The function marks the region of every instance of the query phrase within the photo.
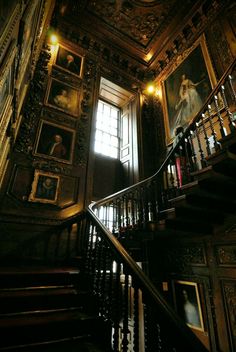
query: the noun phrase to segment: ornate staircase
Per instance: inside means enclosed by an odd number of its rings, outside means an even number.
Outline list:
[[[192,239],[202,236],[213,237],[231,224],[235,224],[235,192],[236,151],[235,124],[229,106],[235,111],[236,96],[231,75],[235,66],[234,61],[208,98],[202,109],[189,126],[174,144],[156,174],[145,180],[89,206],[86,211],[65,222],[61,227],[52,230],[32,243],[26,243],[22,251],[29,254],[36,253],[45,264],[52,258],[55,265],[53,271],[44,269],[1,269],[0,282],[2,302],[0,318],[1,338],[0,351],[42,351],[62,351],[67,350],[98,351],[149,352],[159,351],[194,352],[207,352],[206,348],[166,301],[153,283],[147,276],[150,266],[156,266],[156,248],[162,249],[160,244],[180,236]],[[80,270],[59,269],[62,248],[67,262],[76,255],[81,256],[83,265]],[[176,154],[180,159],[181,172],[186,176],[184,184],[178,172],[176,161]],[[224,123],[228,132],[226,136],[222,134]],[[222,101],[223,105],[219,108],[218,101]],[[226,101],[226,91],[230,99]],[[142,270],[137,263],[141,262]]]

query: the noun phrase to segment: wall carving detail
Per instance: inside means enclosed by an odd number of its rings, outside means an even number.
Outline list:
[[[39,169],[45,171],[49,171],[49,172],[67,175],[71,175],[71,168],[68,166],[63,165],[56,163],[58,162],[53,161],[35,160],[34,160],[32,165],[34,169]]]
[[[218,21],[214,21],[212,25],[209,30],[213,39],[214,43],[219,59],[220,60],[224,70],[228,68],[233,59],[233,56],[230,50],[227,39],[222,29],[222,24]]]
[[[48,67],[48,63],[50,59],[51,55],[48,47],[45,47],[41,52],[35,71],[34,78],[30,83],[29,92],[26,103],[23,109],[23,118],[18,139],[17,140],[15,146],[15,151],[20,152],[31,157],[33,148],[35,134],[36,134],[37,123],[40,117],[41,113],[42,103],[47,81]]]
[[[232,245],[227,245],[219,247],[216,248],[217,260],[218,264],[221,265],[231,265],[235,266],[236,264],[236,245],[234,245],[230,244]]]
[[[86,165],[88,156],[89,141],[91,120],[93,111],[92,106],[93,108],[93,98],[94,82],[96,79],[97,73],[96,68],[96,64],[91,58],[87,57],[84,64],[84,71],[82,89],[82,97],[80,109],[81,109],[81,113],[80,118],[78,124],[78,136],[77,145],[75,149],[75,164],[79,165],[83,167]]]
[[[195,246],[191,245],[191,247],[176,247],[168,248],[167,253],[167,259],[170,267],[177,271],[188,274],[193,272],[191,266],[194,265],[198,265],[205,266],[206,264],[206,260],[205,251],[204,247],[200,246]]]
[[[235,281],[231,281],[229,282],[223,282],[223,286],[225,299],[231,327],[232,333],[235,339],[236,335],[236,283]]]

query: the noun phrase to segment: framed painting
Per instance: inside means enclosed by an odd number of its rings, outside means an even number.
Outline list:
[[[49,78],[49,83],[47,88],[46,97],[46,105],[50,106],[70,115],[77,116],[78,114],[78,108],[79,94],[78,90],[77,90],[70,86],[64,83],[53,78]]]
[[[187,325],[192,328],[200,331],[204,331],[204,326],[203,322],[202,311],[199,293],[198,284],[194,282],[185,281],[181,281],[175,280],[177,281],[173,281],[173,286],[174,300],[175,308],[180,317],[184,320]]]
[[[69,128],[64,127],[47,121],[41,120],[36,141],[35,151],[35,155],[39,155],[45,157],[56,160],[60,162],[70,163],[71,165],[73,158],[73,153],[75,138],[75,131]]]
[[[33,183],[32,184],[32,188],[28,200],[34,202],[39,202],[43,203],[56,204],[58,199],[58,195],[60,180],[59,176],[56,175],[51,173],[40,171],[42,170],[35,170]]]
[[[171,68],[171,72],[167,72],[166,78],[162,82],[164,119],[165,117],[166,140],[167,144],[169,144],[173,141],[177,127],[181,127],[186,128],[201,108],[216,83],[216,80],[208,52],[204,35],[202,35],[195,43],[191,49],[185,51],[184,53]]]
[[[61,45],[59,45],[58,48],[55,60],[55,65],[66,71],[79,77],[82,77],[83,60],[84,58],[76,53]]]

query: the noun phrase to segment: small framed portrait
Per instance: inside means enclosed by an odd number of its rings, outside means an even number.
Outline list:
[[[166,139],[167,145],[173,141],[177,127],[181,127],[186,128],[198,112],[202,107],[207,97],[216,83],[216,80],[207,49],[204,34],[195,43],[191,49],[187,50],[183,54],[171,68],[171,72],[167,72],[165,79],[162,81],[164,118],[165,118]]]
[[[62,69],[66,71],[79,77],[82,77],[83,59],[85,59],[81,56],[61,45],[59,45],[55,60],[55,64]]]
[[[39,155],[62,162],[68,163],[72,163],[73,157],[73,153],[75,138],[75,131],[69,128],[64,127],[44,120],[41,120],[39,127],[38,133],[38,137],[36,140],[35,155]]]
[[[32,202],[39,202],[43,203],[56,204],[58,199],[58,195],[60,179],[57,175],[39,170],[35,170],[33,183],[32,184],[32,188],[28,200]]]
[[[174,302],[176,310],[179,315],[185,322],[188,326],[192,328],[200,331],[204,331],[204,327],[202,314],[201,303],[199,293],[198,284],[194,282],[182,281],[175,280],[173,283],[173,288]]]
[[[64,83],[53,78],[49,78],[49,81],[46,94],[46,105],[50,106],[70,115],[74,116],[78,116],[78,112],[79,94],[78,90]]]

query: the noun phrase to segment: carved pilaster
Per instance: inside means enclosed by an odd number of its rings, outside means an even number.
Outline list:
[[[216,248],[216,253],[217,261],[219,265],[228,266],[236,266],[236,245],[225,245]]]
[[[80,109],[81,113],[80,118],[78,124],[78,139],[76,148],[75,153],[75,164],[79,165],[83,167],[86,165],[88,156],[90,129],[93,110],[93,105],[94,83],[96,79],[97,73],[96,68],[96,64],[91,58],[86,58],[84,66],[84,72],[82,88],[82,96]]]
[[[48,48],[44,48],[46,49],[42,51],[37,64],[33,80],[31,81],[29,89],[29,93],[27,98],[26,103],[23,109],[23,119],[18,139],[16,140],[15,150],[29,156],[33,155],[32,154],[34,139],[38,122],[40,117],[42,105],[43,97],[45,90],[47,81],[48,67],[48,63],[50,59],[50,53]]]
[[[236,338],[236,281],[226,281],[228,282],[223,282],[223,286],[224,296],[227,308],[229,321],[230,323],[231,330],[234,338]]]

